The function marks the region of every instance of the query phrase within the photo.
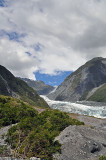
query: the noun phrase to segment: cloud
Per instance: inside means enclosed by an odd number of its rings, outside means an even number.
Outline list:
[[[88,60],[94,57],[101,56],[106,57],[105,53],[106,51],[106,34],[105,30],[106,26],[106,19],[104,18],[106,14],[106,10],[105,8],[106,4],[106,0],[85,0],[87,1],[79,0],[68,0],[64,1],[58,0],[23,0],[5,0],[2,4],[0,0],[0,22],[2,22],[0,25],[0,63],[5,66],[13,72],[16,76],[27,77],[34,79],[35,78],[33,72],[39,71],[47,74],[56,75],[60,71],[65,71],[76,70],[79,66],[83,64]]]
[[[8,38],[5,37],[0,40],[0,64],[6,67],[10,70],[17,76],[25,77],[35,79],[35,77],[33,73],[37,68],[37,63],[36,59],[33,59],[33,57],[29,57],[28,53],[27,55],[26,52],[28,50],[18,43],[14,41],[13,42],[8,39]]]

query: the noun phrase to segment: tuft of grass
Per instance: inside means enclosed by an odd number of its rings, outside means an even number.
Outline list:
[[[4,146],[0,145],[0,156],[7,154],[8,151],[6,150],[8,150],[7,147],[8,146]]]

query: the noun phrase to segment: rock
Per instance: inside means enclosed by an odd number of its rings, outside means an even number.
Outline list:
[[[59,141],[62,145],[61,150],[61,154],[59,155],[54,155],[55,159],[56,160],[85,160],[92,159],[99,156],[100,155],[105,155],[106,153],[106,132],[102,130],[102,131],[98,129],[91,129],[90,127],[82,126],[69,126],[62,132],[61,133],[55,140],[59,140]]]
[[[28,160],[40,160],[40,158],[32,157]]]

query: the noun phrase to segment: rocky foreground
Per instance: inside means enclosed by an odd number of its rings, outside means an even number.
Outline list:
[[[70,126],[68,127],[63,131],[61,133],[55,140],[59,140],[59,141],[62,145],[61,152],[60,156],[59,154],[54,155],[55,159],[58,160],[96,160],[100,159],[98,157],[102,155],[106,155],[106,120],[99,119],[91,117],[85,116],[81,116],[73,114],[71,114],[71,117],[76,118],[80,120],[85,122],[85,126]]]
[[[106,155],[106,119],[99,119],[91,117],[80,115],[74,114],[70,114],[71,117],[85,122],[85,126],[70,126],[63,130],[61,133],[55,140],[59,140],[59,141],[62,145],[61,150],[61,154],[55,154],[54,157],[55,160],[98,160],[98,157],[101,155]],[[21,158],[17,159],[12,157],[12,150],[11,152],[10,146],[8,146],[6,152],[4,152],[4,154],[5,155],[1,154],[0,160],[22,160]],[[1,136],[5,134],[6,134],[10,126],[8,126],[0,129],[0,146],[5,146],[7,145],[4,140],[5,140],[5,136]],[[32,160],[40,160],[39,158],[33,157],[29,159]]]

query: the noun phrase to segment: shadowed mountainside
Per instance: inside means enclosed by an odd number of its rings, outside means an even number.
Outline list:
[[[8,70],[4,67],[0,65],[0,94],[8,96],[16,97],[14,98],[20,99],[26,102],[27,102],[32,105],[36,105],[40,107],[48,107],[47,103],[37,94],[35,90],[28,86],[24,81],[19,79],[20,78],[17,78]]]

